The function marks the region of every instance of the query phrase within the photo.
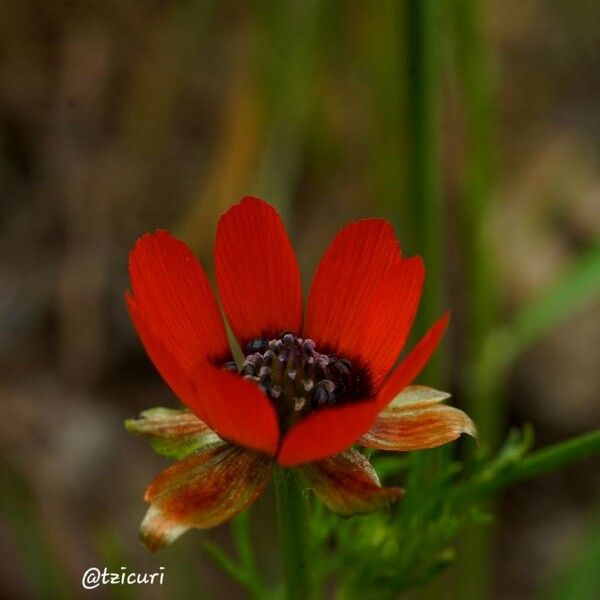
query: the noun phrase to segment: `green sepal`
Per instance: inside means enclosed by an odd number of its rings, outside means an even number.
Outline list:
[[[149,438],[151,446],[155,452],[163,456],[180,460],[199,450],[205,450],[223,443],[220,437],[215,433],[202,421],[188,410],[157,407],[143,411],[138,419],[129,419],[125,421],[125,428],[131,433]]]

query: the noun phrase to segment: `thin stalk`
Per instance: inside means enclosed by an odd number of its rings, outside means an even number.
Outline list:
[[[410,150],[406,134],[408,124],[412,122],[407,104],[407,77],[398,77],[399,73],[406,72],[408,48],[405,40],[408,29],[406,23],[407,16],[403,4],[392,1],[368,3],[368,13],[365,17],[362,32],[362,45],[353,46],[349,50],[365,77],[365,87],[369,90],[370,110],[374,123],[369,140],[371,146],[369,150],[368,177],[372,177],[377,205],[396,227],[403,244],[413,243],[412,225],[408,216],[412,201],[408,175],[413,171],[408,163]]]
[[[491,493],[523,480],[535,478],[548,472],[555,471],[590,457],[600,454],[600,428],[590,432],[576,436],[567,440],[539,450],[532,453],[516,464],[504,474],[490,481],[478,485],[478,491],[485,493]]]
[[[261,49],[264,68],[265,101],[268,119],[265,144],[256,189],[259,195],[275,203],[282,215],[291,213],[293,192],[299,175],[307,128],[317,96],[314,92],[315,70],[318,65],[318,54],[322,40],[320,26],[320,16],[323,6],[322,0],[306,0],[302,2],[281,2],[271,0],[258,4],[260,34],[263,45]]]
[[[413,238],[408,240],[410,250],[423,256],[427,271],[427,277],[415,328],[418,335],[422,335],[432,322],[440,316],[444,286],[444,273],[442,257],[443,237],[443,207],[440,180],[440,147],[439,56],[441,3],[437,0],[408,0],[406,17],[406,62],[408,69],[407,91],[408,97],[408,144],[411,161],[409,172],[411,176],[407,207],[409,212],[405,216],[413,231]],[[402,505],[398,522],[398,535],[402,536],[407,531],[420,528],[415,522],[422,513],[416,509],[422,500],[431,480],[442,469],[447,457],[445,451],[440,449],[424,452],[417,452],[410,455],[405,499]],[[444,387],[445,375],[442,371],[442,357],[438,354],[422,374],[422,379],[431,385]],[[412,562],[412,553],[408,552],[403,556],[404,568]],[[425,590],[423,597],[439,596],[434,589]]]
[[[261,577],[256,564],[251,538],[250,523],[251,510],[246,510],[245,512],[237,516],[232,525],[232,530],[237,556],[237,561],[219,545],[211,540],[204,540],[203,548],[222,570],[248,592],[249,597],[255,600],[263,600],[269,597],[269,592]]]
[[[596,429],[531,453],[501,472],[493,475],[486,475],[478,477],[457,489],[454,501],[460,505],[464,505],[467,498],[492,494],[521,481],[538,477],[546,473],[558,470],[600,454],[600,429]]]
[[[419,311],[421,333],[439,314],[443,274],[441,261],[442,235],[442,210],[439,168],[439,50],[439,14],[440,6],[438,0],[409,0],[408,5],[407,32],[408,45],[409,93],[410,130],[412,157],[412,177],[410,195],[412,202],[410,220],[414,228],[413,248],[423,255],[427,269],[427,285]]]
[[[306,600],[312,596],[312,580],[309,568],[308,553],[309,548],[308,515],[308,508],[307,499],[300,485],[296,474],[293,470],[277,468],[275,472],[274,480],[280,544],[284,577],[284,583],[287,600]]]
[[[240,566],[219,544],[207,539],[202,542],[202,548],[215,562],[222,570],[243,587],[246,587],[247,581],[244,573]]]
[[[439,19],[440,3],[436,0],[409,0],[407,7],[406,32],[407,46],[409,124],[410,155],[412,159],[410,171],[412,175],[409,194],[410,201],[407,219],[412,225],[414,236],[409,242],[414,250],[423,256],[427,270],[427,278],[415,329],[422,334],[441,313],[441,301],[443,285],[442,252],[442,209],[439,168],[439,50]],[[411,456],[406,495],[403,511],[409,518],[414,502],[418,502],[424,485],[431,471],[435,469],[436,452],[415,453]],[[431,385],[442,386],[441,364],[439,355],[428,366],[422,377]]]
[[[261,578],[256,561],[252,540],[251,529],[250,525],[251,509],[248,509],[236,517],[232,524],[232,531],[238,558],[242,565],[248,582],[248,587],[253,597],[258,600],[266,598],[267,595],[266,588]]]
[[[461,194],[461,233],[465,287],[468,292],[465,316],[468,330],[467,340],[464,388],[468,412],[476,421],[482,437],[486,443],[495,447],[500,443],[502,423],[499,413],[500,398],[490,395],[483,397],[470,386],[469,376],[473,367],[479,360],[481,350],[497,320],[498,295],[495,283],[497,279],[488,241],[487,226],[490,202],[490,190],[492,178],[492,116],[491,85],[483,26],[482,4],[477,0],[456,0],[455,26],[459,77],[463,87],[463,98],[465,130],[465,160]]]
[[[458,76],[462,89],[462,104],[464,108],[465,154],[460,203],[460,233],[465,291],[465,352],[461,377],[461,398],[467,411],[477,424],[483,444],[495,449],[500,442],[504,420],[503,391],[508,370],[481,368],[488,340],[496,324],[498,295],[494,282],[497,281],[487,235],[487,220],[490,202],[490,189],[492,178],[492,90],[485,36],[483,30],[484,19],[482,4],[477,0],[454,0],[454,16]],[[492,526],[485,528],[477,527],[466,532],[459,570],[457,598],[471,599],[487,597],[491,572],[490,556],[495,536]],[[493,513],[493,506],[489,505],[486,510]]]

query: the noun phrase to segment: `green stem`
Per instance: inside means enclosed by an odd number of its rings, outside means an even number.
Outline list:
[[[440,151],[439,120],[439,59],[440,15],[441,3],[437,0],[411,0],[406,4],[406,22],[407,58],[408,73],[409,139],[411,166],[409,214],[405,218],[413,227],[413,237],[408,241],[415,251],[423,256],[427,271],[425,287],[418,313],[415,329],[420,336],[441,313],[441,299],[443,295],[442,241],[443,237],[439,158]],[[414,508],[420,501],[427,482],[436,471],[443,459],[438,451],[424,453],[419,452],[411,454],[408,474],[407,491],[398,525],[400,530],[405,529],[405,520],[413,518]],[[444,380],[441,370],[440,353],[427,366],[421,377],[431,385],[444,386]]]
[[[215,562],[219,567],[235,581],[239,583],[242,587],[246,587],[246,578],[241,566],[218,544],[209,539],[202,541],[202,548]]]
[[[600,428],[596,430],[577,436],[531,453],[527,456],[499,470],[494,469],[483,472],[456,488],[453,493],[453,501],[456,506],[465,506],[475,499],[486,497],[523,480],[532,479],[549,472],[555,471],[600,454]]]
[[[492,98],[488,56],[483,28],[483,10],[478,0],[457,0],[455,4],[456,36],[459,75],[463,88],[463,102],[465,114],[465,136],[466,142],[464,172],[461,193],[461,234],[464,259],[465,287],[469,292],[467,300],[467,359],[464,371],[464,385],[467,411],[477,424],[483,439],[495,448],[500,442],[502,427],[502,412],[501,399],[496,395],[481,396],[479,390],[473,390],[469,377],[473,367],[479,360],[482,349],[497,320],[498,291],[495,284],[497,277],[486,227],[490,202],[489,192],[492,181]]]
[[[532,453],[501,475],[489,481],[481,483],[476,487],[478,491],[484,493],[494,492],[520,481],[537,477],[545,473],[560,469],[600,453],[600,429],[597,429]]]
[[[414,225],[413,247],[423,256],[427,269],[427,280],[429,284],[424,293],[419,312],[419,331],[423,332],[439,314],[442,283],[441,253],[442,241],[442,213],[439,168],[439,89],[438,74],[439,14],[440,6],[438,0],[410,0],[408,4],[407,34],[408,42],[409,94],[409,108],[411,116],[412,176],[410,195],[412,202],[410,220]]]
[[[284,216],[290,213],[292,197],[300,171],[307,127],[317,96],[314,91],[315,79],[314,72],[319,63],[321,13],[323,6],[322,0],[306,0],[302,2],[281,2],[270,0],[259,4],[259,34],[264,43],[262,62],[265,68],[264,76],[268,119],[264,152],[256,186],[257,194],[275,203]]]
[[[308,529],[308,509],[307,500],[301,488],[295,470],[276,468],[274,479],[278,522],[285,590],[287,600],[306,600],[312,596],[312,581],[308,563],[308,550],[309,546]]]
[[[250,509],[237,516],[232,525],[233,537],[238,556],[238,561],[231,557],[221,546],[210,540],[204,540],[203,548],[223,571],[248,592],[249,597],[255,600],[263,600],[269,596],[268,591],[259,574],[255,559],[251,540],[250,523]]]
[[[265,598],[267,594],[266,587],[263,583],[256,563],[250,526],[251,509],[248,509],[236,517],[232,524],[232,530],[234,541],[238,556],[246,575],[248,589],[253,598],[259,600]]]
[[[261,582],[254,578],[246,570],[243,566],[239,564],[220,546],[211,540],[205,540],[202,545],[203,549],[214,561],[219,567],[244,589],[248,592],[248,597],[254,600],[263,600],[268,597],[268,593],[265,587],[261,585]]]
[[[486,343],[497,322],[498,308],[498,291],[495,283],[497,279],[487,232],[487,226],[493,170],[492,142],[493,114],[493,92],[487,43],[484,30],[484,5],[477,0],[455,0],[453,4],[458,78],[462,89],[461,102],[464,111],[465,153],[460,194],[460,236],[462,248],[465,296],[465,351],[461,376],[461,398],[467,411],[477,424],[484,444],[495,449],[500,443],[504,420],[503,388],[506,382],[507,369],[493,369],[504,358]],[[457,583],[457,597],[466,600],[488,596],[491,573],[490,553],[492,549],[495,533],[493,527],[471,529],[465,533]],[[493,513],[493,505],[487,505],[487,510]]]
[[[406,218],[413,228],[413,237],[409,241],[415,251],[423,256],[427,271],[427,277],[415,329],[420,336],[441,313],[441,299],[444,295],[442,248],[443,244],[443,211],[440,181],[440,156],[439,52],[441,3],[437,0],[408,0],[406,16],[407,62],[408,70],[409,143],[411,162],[410,168],[409,213]],[[444,449],[413,453],[410,457],[405,498],[397,521],[398,535],[402,535],[420,513],[417,509],[431,480],[442,466],[446,458]],[[431,385],[444,386],[441,357],[439,353],[428,365],[421,377]],[[404,570],[411,562],[414,556],[407,551],[402,558]],[[437,594],[434,589],[425,593],[430,597]]]

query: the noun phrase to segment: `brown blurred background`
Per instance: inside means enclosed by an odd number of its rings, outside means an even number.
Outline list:
[[[177,404],[144,355],[124,310],[127,252],[139,234],[166,226],[192,245],[209,272],[216,219],[244,194],[259,194],[281,210],[297,250],[305,283],[329,240],[348,219],[382,214],[393,221],[409,253],[421,253],[401,208],[409,189],[411,147],[406,132],[412,124],[401,73],[403,39],[394,2],[212,2],[149,0],[5,0],[0,8],[0,442],[2,457],[0,532],[0,595],[11,598],[80,596],[80,574],[91,565],[124,564],[141,571],[167,565],[167,587],[144,589],[145,597],[199,597],[243,597],[199,551],[195,533],[157,557],[149,556],[137,541],[137,528],[144,510],[141,490],[166,462],[153,455],[143,441],[128,437],[121,422],[146,407]],[[600,223],[600,6],[596,0],[485,1],[482,27],[493,96],[491,206],[485,224],[502,313],[509,315],[551,286],[579,256],[597,243]],[[576,554],[597,501],[598,465],[588,463],[509,490],[502,499],[495,556],[495,598],[529,599],[548,589]],[[596,300],[529,349],[515,365],[504,407],[509,423],[533,422],[540,445],[600,426],[598,350],[600,346],[600,305]],[[456,312],[447,350],[461,348],[465,291],[460,274],[461,229],[455,216],[465,139],[454,36],[443,10],[440,28],[440,143],[444,272],[449,291],[441,299]],[[268,496],[258,506],[261,554],[267,574],[278,568],[268,542],[274,535]],[[227,530],[209,534],[227,544]],[[127,598],[128,590],[110,591]]]

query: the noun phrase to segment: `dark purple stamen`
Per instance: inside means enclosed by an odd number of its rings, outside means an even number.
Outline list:
[[[318,353],[314,341],[297,337],[291,333],[285,331],[278,338],[267,340],[262,338],[254,340],[246,345],[247,354],[239,372],[246,379],[257,383],[266,392],[277,410],[283,427],[288,427],[301,417],[319,409],[335,406],[349,401],[367,398],[371,391],[368,377],[365,371],[351,361],[333,354]],[[234,363],[228,362],[223,366],[228,370],[235,371]]]

